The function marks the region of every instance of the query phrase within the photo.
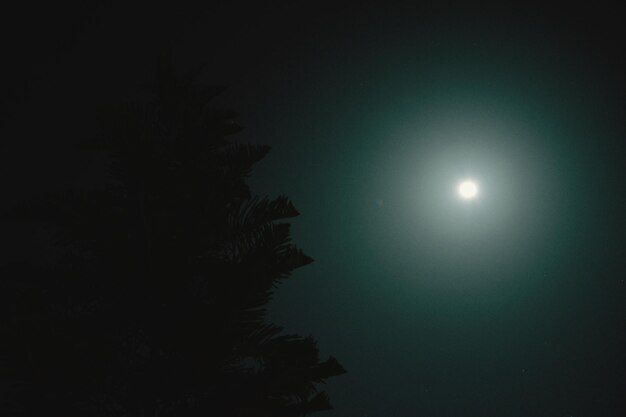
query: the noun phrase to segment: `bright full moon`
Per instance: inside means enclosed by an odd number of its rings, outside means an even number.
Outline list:
[[[472,199],[476,197],[478,193],[478,188],[476,183],[470,180],[464,180],[459,184],[458,188],[458,192],[460,196],[464,199]]]

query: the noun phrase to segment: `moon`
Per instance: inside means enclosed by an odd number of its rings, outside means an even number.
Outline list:
[[[469,200],[474,199],[478,194],[478,186],[475,181],[469,180],[463,180],[458,186],[457,190],[460,197],[464,199]]]

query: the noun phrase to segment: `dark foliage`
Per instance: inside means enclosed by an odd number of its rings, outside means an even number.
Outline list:
[[[200,68],[177,78],[168,57],[159,62],[160,78],[154,101],[102,107],[99,112],[104,133],[94,147],[110,154],[113,181],[106,187],[54,195],[41,201],[24,204],[13,214],[57,225],[56,244],[63,249],[63,258],[52,268],[39,268],[30,264],[10,264],[0,271],[1,364],[5,386],[10,390],[1,415],[32,416],[298,416],[331,408],[326,392],[318,391],[318,384],[345,371],[334,358],[321,361],[313,338],[282,334],[282,328],[265,322],[265,308],[277,283],[312,260],[291,243],[288,219],[299,214],[288,198],[267,199],[252,196],[245,180],[253,165],[270,151],[267,146],[232,144],[229,136],[240,130],[234,112],[211,108],[209,102],[223,88],[196,84]]]

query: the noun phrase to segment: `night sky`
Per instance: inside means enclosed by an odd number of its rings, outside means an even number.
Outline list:
[[[4,64],[2,158],[3,209],[44,191],[98,182],[103,161],[77,150],[76,144],[92,134],[95,104],[126,96],[127,92],[154,79],[156,55],[169,44],[180,69],[206,61],[205,81],[231,85],[218,102],[239,111],[244,129],[237,140],[272,145],[272,153],[257,165],[249,182],[258,195],[289,195],[302,215],[293,221],[294,242],[316,260],[279,288],[271,308],[271,319],[295,333],[315,336],[323,354],[336,356],[349,373],[330,380],[327,388],[335,408],[325,416],[617,417],[626,412],[626,302],[625,263],[626,155],[625,137],[626,75],[623,16],[609,9],[460,6],[451,3],[436,7],[385,2],[376,7],[324,7],[318,3],[278,2],[272,7],[179,3],[175,6],[113,6],[88,2],[78,5],[13,8],[2,13]],[[462,201],[455,190],[463,178],[475,178],[481,190],[476,200]],[[18,258],[34,251],[26,237],[1,258]],[[23,226],[2,224],[3,233],[14,233]]]

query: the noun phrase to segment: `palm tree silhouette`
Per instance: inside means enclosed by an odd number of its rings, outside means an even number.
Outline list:
[[[40,201],[26,203],[13,213],[57,225],[56,244],[63,249],[63,257],[51,270],[17,262],[3,267],[0,292],[2,344],[0,358],[8,393],[3,415],[172,416],[218,415],[225,416],[299,416],[331,408],[327,394],[317,389],[327,378],[346,372],[332,356],[322,362],[314,338],[283,334],[282,328],[265,321],[265,309],[278,283],[290,276],[292,271],[313,261],[291,242],[289,224],[284,221],[300,214],[284,195],[275,199],[253,197],[245,181],[253,165],[267,154],[269,146],[234,144],[229,137],[240,130],[233,111],[213,108],[209,103],[224,87],[198,84],[201,67],[177,77],[169,53],[159,59],[159,81],[152,101],[102,106],[99,111],[103,135],[91,146],[110,155],[112,180],[107,186],[52,195]]]

